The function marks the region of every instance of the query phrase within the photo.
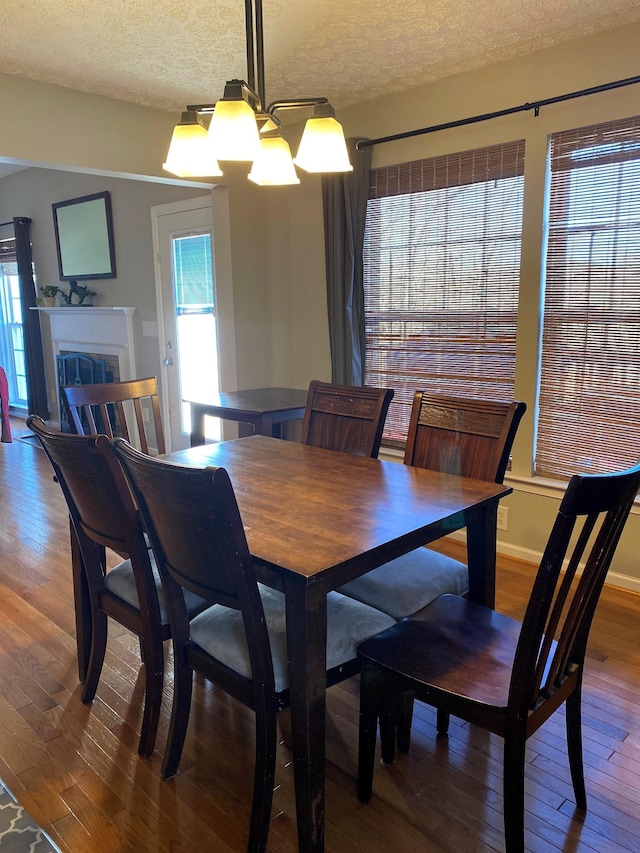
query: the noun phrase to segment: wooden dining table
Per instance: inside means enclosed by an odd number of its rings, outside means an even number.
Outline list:
[[[259,435],[225,442],[195,447],[167,455],[168,460],[194,466],[217,466],[226,468],[233,484],[260,581],[285,593],[294,772],[299,850],[312,853],[324,850],[324,781],[325,747],[327,592],[390,560],[466,526],[471,599],[489,605],[494,605],[497,507],[500,498],[512,492],[508,487],[417,468],[393,462],[363,458]]]

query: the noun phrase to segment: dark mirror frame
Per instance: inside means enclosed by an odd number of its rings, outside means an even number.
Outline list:
[[[112,215],[110,193],[105,191],[52,204],[55,236],[60,280],[67,281],[116,278],[116,270]]]

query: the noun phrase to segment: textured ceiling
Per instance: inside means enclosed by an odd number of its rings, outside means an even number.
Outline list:
[[[640,20],[639,0],[429,0],[263,0],[267,101],[290,97],[325,96],[338,108],[607,29]],[[0,7],[0,71],[153,107],[180,111],[186,104],[214,101],[221,96],[225,79],[246,78],[244,44],[244,3],[240,0],[114,0],[24,0],[14,4],[5,0]]]

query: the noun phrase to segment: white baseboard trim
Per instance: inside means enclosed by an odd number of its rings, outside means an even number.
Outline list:
[[[542,553],[537,551],[519,546],[506,543],[498,540],[497,545],[497,549],[498,555],[502,555],[514,558],[534,565],[535,566],[539,565],[542,557]],[[635,592],[640,593],[640,579],[635,577],[626,575],[613,571],[609,571],[606,581],[606,585],[613,586]],[[464,531],[458,531],[451,534],[447,538],[463,542],[467,541]]]
[[[542,557],[542,554],[528,549],[498,541],[497,546],[498,554],[508,556],[538,565]],[[613,586],[640,593],[640,579],[613,571],[609,571],[607,575],[605,584],[609,586]]]

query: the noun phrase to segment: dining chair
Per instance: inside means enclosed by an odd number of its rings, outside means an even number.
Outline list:
[[[190,468],[141,454],[121,438],[113,442],[114,451],[123,467],[148,532],[165,590],[174,651],[175,670],[173,707],[162,771],[165,780],[177,774],[190,714],[193,673],[199,673],[254,711],[256,728],[253,796],[248,850],[263,851],[266,847],[272,801],[276,751],[276,712],[289,705],[285,602],[283,593],[258,583],[232,485],[225,468]],[[335,684],[356,672],[356,644],[394,622],[389,616],[331,591],[327,596],[327,685]],[[183,589],[204,598],[212,605],[192,619],[184,606]]]
[[[0,365],[0,442],[5,443],[12,443],[12,437],[10,421],[9,402],[9,392],[8,381],[5,370]]]
[[[404,464],[502,484],[517,430],[527,405],[518,401],[508,402],[425,394],[419,390],[414,396],[404,456]],[[469,588],[468,566],[462,562],[428,547],[420,547],[377,568],[339,588],[340,592],[385,612],[398,621],[423,608],[442,594],[466,595]],[[414,698],[408,693],[397,704],[397,744],[401,751],[409,751]],[[447,714],[442,711],[438,713],[437,726],[439,732],[446,731],[449,723]]]
[[[381,389],[368,386],[360,387],[344,386],[312,380],[309,386],[301,436],[301,443],[377,459],[388,408],[394,393],[393,389]]]
[[[431,395],[419,391],[414,395],[403,464],[502,484],[517,429],[526,408],[525,402],[506,402]],[[424,607],[443,593],[465,594],[468,590],[468,567],[461,562],[427,547],[420,547],[373,570],[341,587],[339,591],[385,612],[399,620]]]
[[[145,454],[152,450],[158,454],[165,454],[165,444],[156,377],[118,382],[63,386],[62,393],[77,434],[92,434],[103,433],[112,439],[116,434],[130,441],[134,441],[137,434],[141,449]],[[145,422],[145,413],[150,414],[149,421]],[[153,430],[148,429],[152,423]]]
[[[390,764],[394,757],[395,698],[398,691],[409,691],[425,702],[504,738],[503,794],[506,853],[521,853],[524,849],[524,776],[526,740],[565,702],[569,765],[577,807],[584,812],[587,808],[583,768],[581,724],[581,693],[585,653],[592,620],[611,561],[640,485],[640,465],[626,471],[599,475],[575,475],[568,484],[538,570],[522,623],[457,595],[443,595],[420,612],[360,645],[357,653],[362,662],[359,747],[358,796],[363,803],[371,798],[377,723],[379,718],[383,761]]]
[[[139,636],[144,669],[145,693],[143,719],[138,752],[144,756],[150,755],[154,749],[162,697],[164,663],[163,642],[170,637],[170,627],[159,577],[142,528],[137,510],[119,464],[113,455],[109,439],[104,435],[81,436],[62,432],[49,427],[38,416],[29,416],[26,424],[38,438],[50,462],[65,497],[86,583],[90,615],[89,638],[89,659],[82,690],[82,701],[87,704],[94,699],[103,666],[107,640],[108,616]],[[123,559],[117,566],[107,570],[106,553],[107,547]],[[191,613],[197,612],[205,603],[189,594],[185,605]]]

